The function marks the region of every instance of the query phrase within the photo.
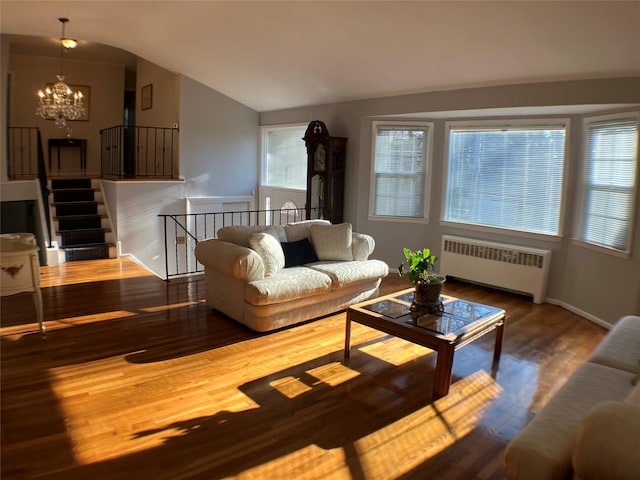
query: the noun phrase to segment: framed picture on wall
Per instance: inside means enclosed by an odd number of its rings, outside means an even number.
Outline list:
[[[75,121],[89,121],[90,115],[90,104],[91,106],[90,97],[90,87],[85,85],[76,85],[68,84],[69,88],[74,92],[82,93],[83,97],[82,98],[85,110],[85,113]],[[53,88],[53,83],[47,83],[44,90]],[[53,120],[52,118],[47,120]]]
[[[152,84],[148,84],[141,87],[141,110],[147,110],[152,108],[153,88]]]

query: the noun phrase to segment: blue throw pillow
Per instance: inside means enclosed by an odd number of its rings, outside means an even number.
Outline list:
[[[281,245],[284,252],[285,262],[285,268],[301,265],[308,263],[315,262],[319,260],[308,238],[305,238],[301,240],[293,242],[282,242]]]

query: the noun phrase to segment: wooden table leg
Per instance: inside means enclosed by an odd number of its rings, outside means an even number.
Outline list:
[[[433,389],[433,395],[435,398],[445,396],[448,394],[451,382],[453,361],[455,349],[453,345],[447,345],[438,349],[434,382]]]
[[[32,280],[33,296],[36,312],[36,316],[38,323],[40,332],[44,339],[46,338],[46,334],[43,316],[43,310],[42,297],[40,287],[40,279],[39,262],[35,253],[30,255],[30,264]]]
[[[494,350],[493,363],[494,365],[498,363],[500,359],[502,347],[503,334],[504,330],[504,320],[497,325],[496,330],[496,334]]]
[[[348,359],[350,355],[350,346],[351,324],[351,320],[348,311],[346,315],[345,334],[345,338],[344,359]]]

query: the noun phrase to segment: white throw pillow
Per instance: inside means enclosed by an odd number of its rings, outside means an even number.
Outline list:
[[[320,261],[349,261],[353,260],[352,249],[352,227],[350,223],[344,223],[335,225],[311,225],[311,238],[314,249]]]
[[[278,241],[285,241],[287,240],[282,226],[229,226],[220,228],[217,232],[217,239],[236,244],[245,247],[250,248],[249,241],[250,236],[257,233],[268,233],[275,237]]]
[[[311,226],[316,225],[331,225],[329,221],[321,219],[315,219],[311,220],[308,220],[286,224],[283,228],[285,232],[287,242],[295,242],[301,240],[305,238],[310,238],[310,232]]]
[[[254,250],[262,259],[265,267],[265,277],[273,276],[274,275],[284,268],[285,262],[284,252],[280,243],[273,235],[266,233],[257,233],[249,236],[249,242],[250,248]]]

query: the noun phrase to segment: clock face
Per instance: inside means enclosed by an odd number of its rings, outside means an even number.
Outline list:
[[[323,144],[318,143],[315,148],[313,157],[314,161],[314,171],[325,171],[325,150]]]

